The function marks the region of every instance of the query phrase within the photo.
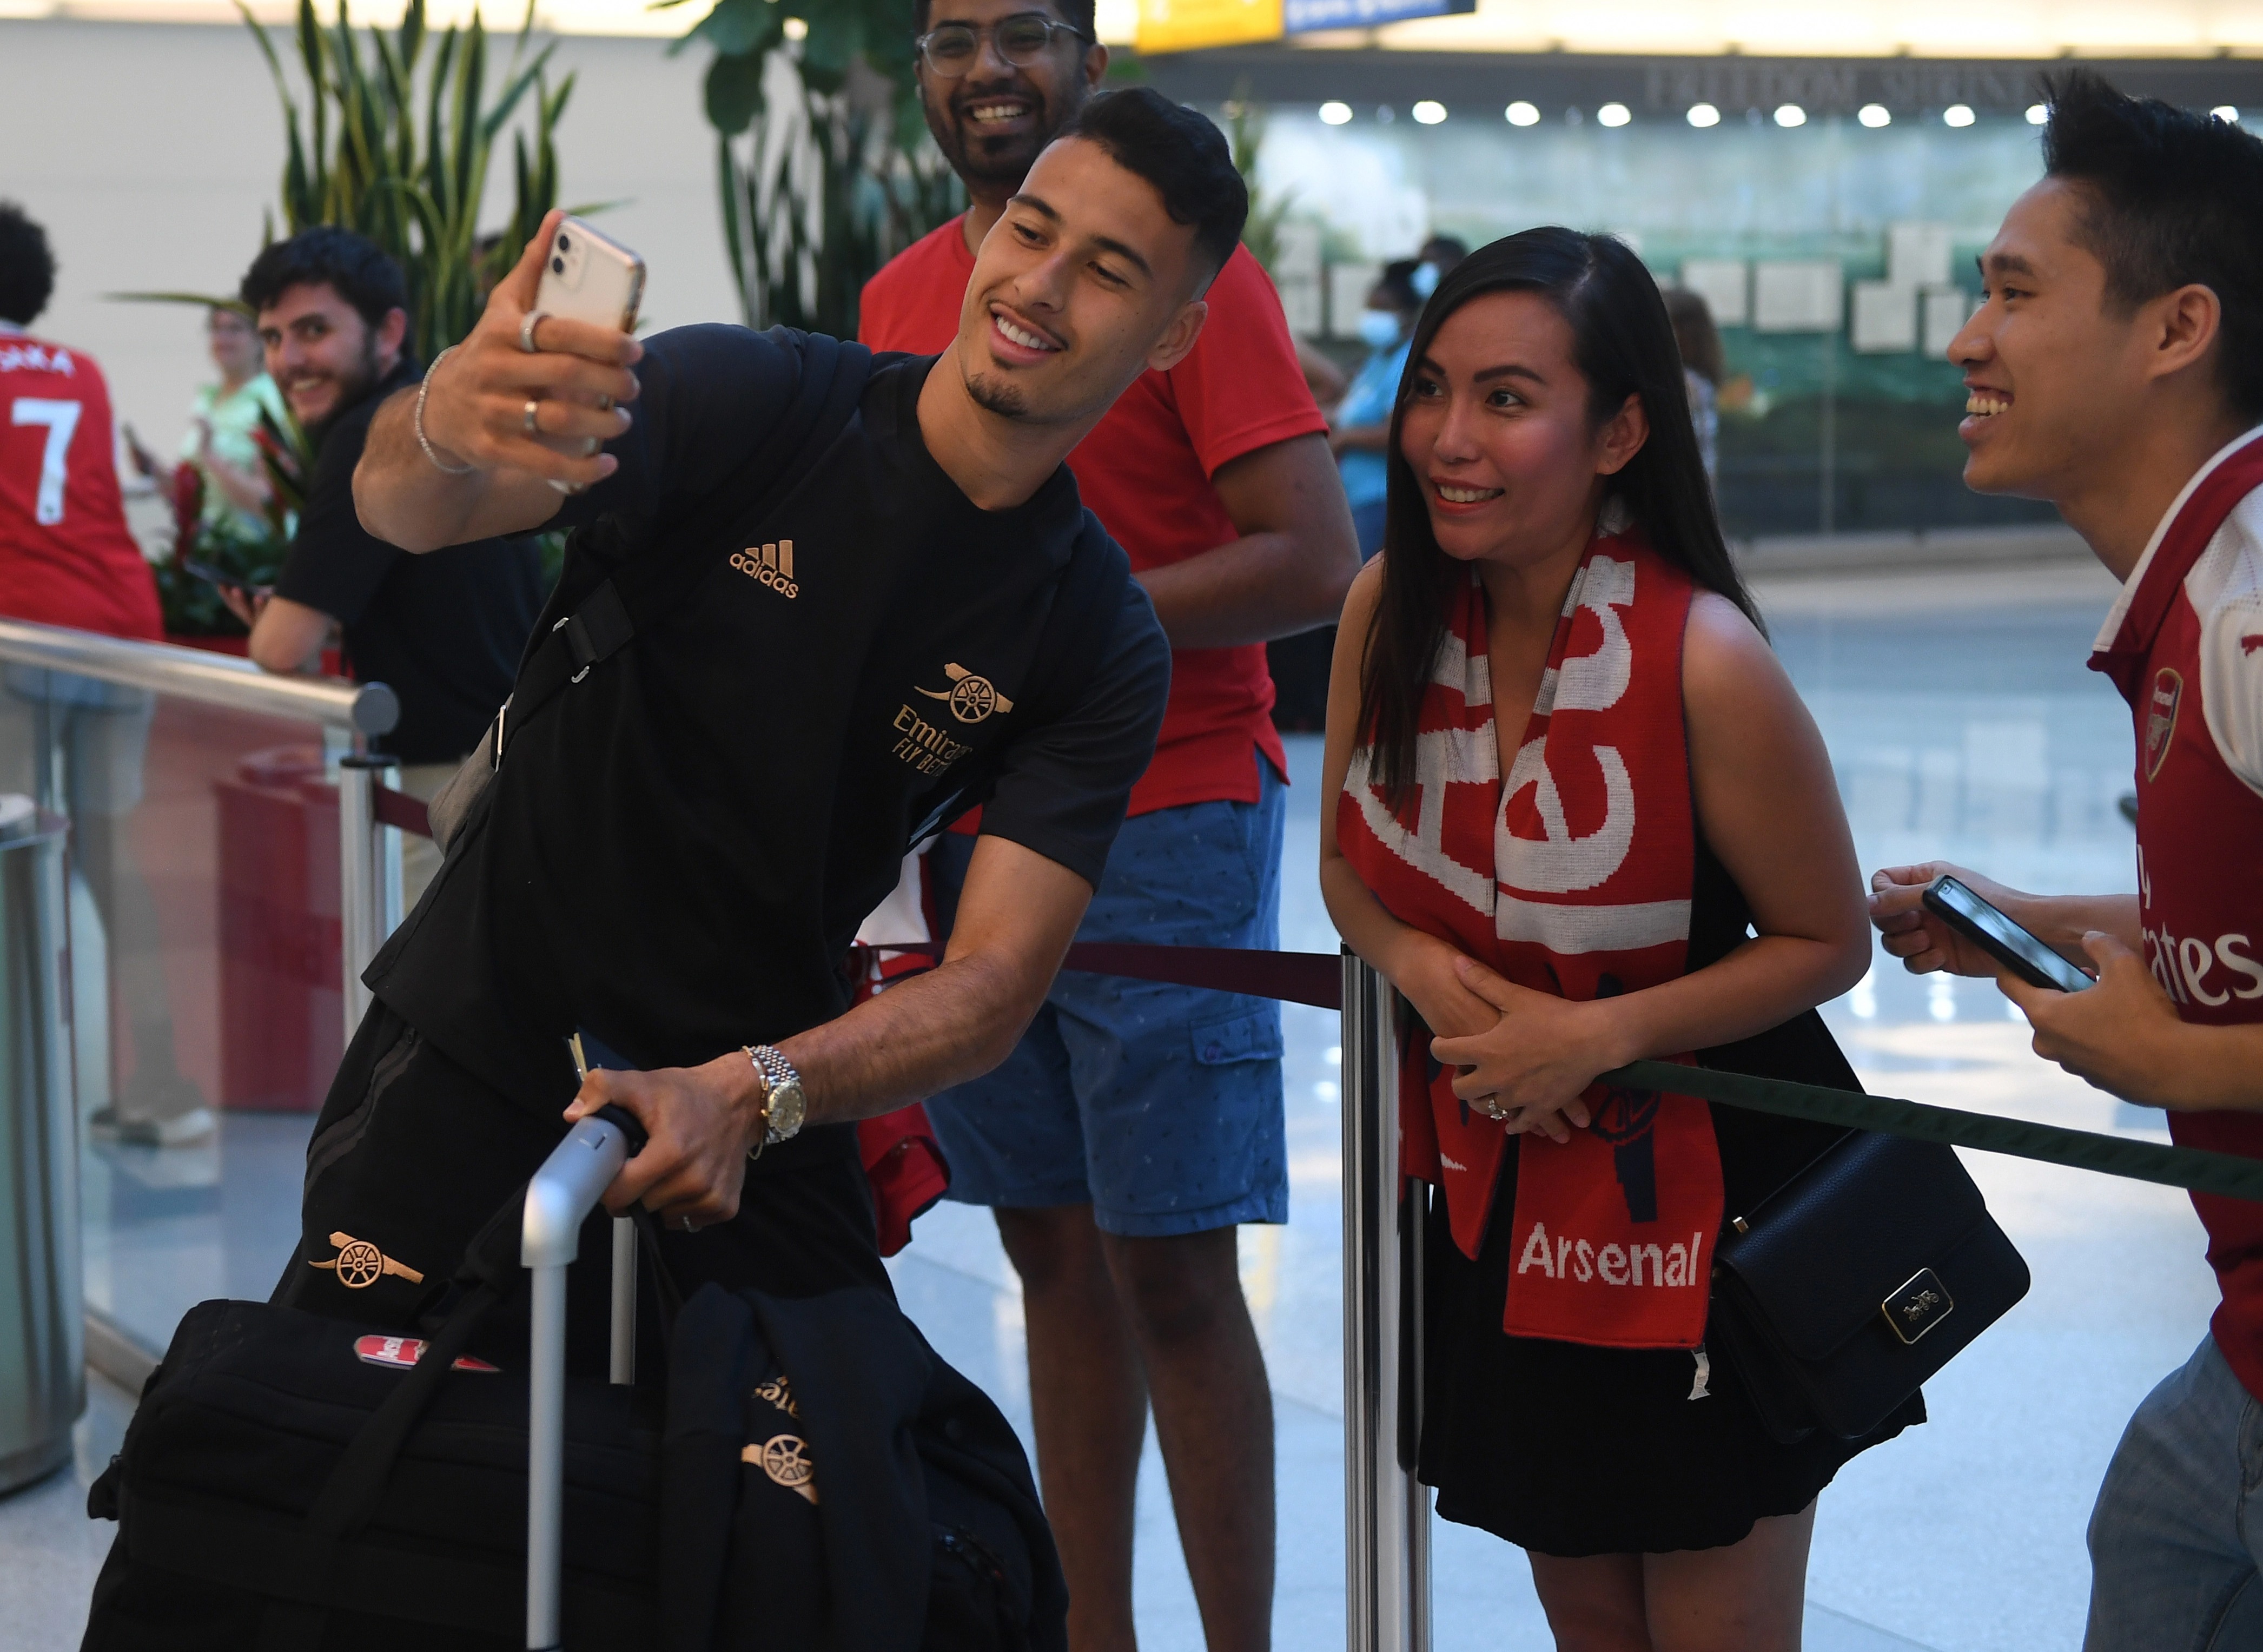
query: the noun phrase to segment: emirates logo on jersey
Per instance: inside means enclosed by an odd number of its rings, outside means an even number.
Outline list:
[[[2145,778],[2149,782],[2157,777],[2171,743],[2184,686],[2180,673],[2165,667],[2156,673],[2152,685],[2144,739]]]

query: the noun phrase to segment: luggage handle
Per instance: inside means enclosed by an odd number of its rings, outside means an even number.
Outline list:
[[[611,1105],[575,1125],[526,1186],[522,1227],[521,1262],[532,1273],[528,1427],[527,1647],[534,1652],[553,1652],[560,1646],[560,1603],[566,1344],[566,1271],[577,1255],[581,1226],[630,1156],[645,1144],[645,1133],[632,1115]],[[633,1293],[634,1267],[620,1268],[621,1228],[627,1228],[629,1256],[634,1257],[634,1226],[625,1219],[616,1219],[613,1371],[618,1382],[622,1359],[623,1279]],[[626,1316],[633,1327],[633,1295]]]

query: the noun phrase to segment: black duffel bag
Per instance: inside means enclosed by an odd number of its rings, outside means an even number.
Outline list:
[[[932,1351],[885,1292],[865,1287],[792,1300],[707,1285],[671,1313],[665,1385],[567,1380],[562,1603],[565,1645],[577,1652],[1047,1652],[1066,1647],[1066,1590],[1021,1445],[993,1403]],[[502,1652],[526,1643],[527,1373],[466,1353],[482,1318],[522,1286],[516,1200],[473,1244],[445,1309],[422,1339],[257,1302],[208,1301],[190,1311],[147,1387],[119,1454],[90,1493],[90,1513],[121,1528],[96,1584],[85,1652]]]

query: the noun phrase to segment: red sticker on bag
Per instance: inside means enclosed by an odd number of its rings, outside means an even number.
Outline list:
[[[365,1363],[402,1369],[414,1368],[429,1345],[423,1339],[395,1336],[369,1335],[357,1338],[353,1351]],[[466,1355],[453,1360],[452,1369],[498,1373],[501,1368]]]

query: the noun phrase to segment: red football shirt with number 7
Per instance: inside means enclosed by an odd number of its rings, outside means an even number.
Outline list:
[[[112,409],[103,375],[89,356],[10,329],[0,332],[0,616],[146,640],[163,639],[161,612],[152,571],[127,527],[116,467]]]

